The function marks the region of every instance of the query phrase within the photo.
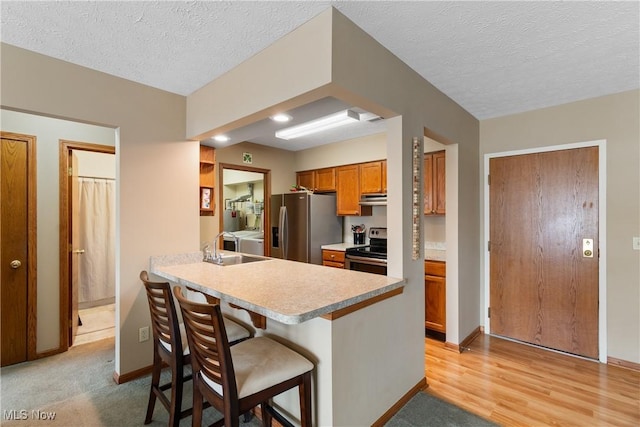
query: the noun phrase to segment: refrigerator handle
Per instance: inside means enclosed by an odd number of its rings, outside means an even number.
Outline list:
[[[282,259],[287,259],[288,243],[287,210],[285,206],[281,206],[279,213],[279,222],[278,222],[280,241]]]

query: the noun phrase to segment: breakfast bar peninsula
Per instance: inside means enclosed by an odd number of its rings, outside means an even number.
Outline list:
[[[298,351],[314,363],[313,408],[313,424],[318,426],[357,425],[370,424],[389,408],[379,408],[375,398],[375,388],[385,384],[385,373],[392,374],[376,350],[376,346],[393,342],[392,329],[385,325],[390,311],[401,310],[401,304],[397,301],[403,292],[404,280],[391,277],[265,257],[258,257],[229,252],[217,262],[204,262],[202,252],[152,257],[150,261],[150,272],[175,284],[192,287],[221,300],[222,310],[249,325],[253,318],[257,335],[269,336]],[[299,420],[299,409],[297,393],[295,389],[275,398],[274,405],[291,418]],[[254,320],[262,315],[267,320],[259,324]]]

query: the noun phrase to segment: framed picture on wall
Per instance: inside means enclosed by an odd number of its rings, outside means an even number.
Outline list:
[[[211,189],[209,188],[202,188],[201,191],[201,208],[204,209],[210,209],[211,207]]]

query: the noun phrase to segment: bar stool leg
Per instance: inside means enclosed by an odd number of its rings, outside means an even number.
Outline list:
[[[169,426],[178,427],[180,422],[183,388],[183,371],[182,366],[175,366],[171,368],[172,374],[171,400],[172,404],[170,409]]]
[[[159,385],[161,370],[161,361],[158,355],[154,351],[154,359],[153,364],[152,377],[150,389],[150,395],[147,410],[146,416],[144,424],[148,424],[151,423],[156,401],[156,390],[158,389]]]
[[[311,372],[307,372],[307,373],[303,375],[303,382],[299,386],[300,411],[301,415],[301,427],[311,427]]]

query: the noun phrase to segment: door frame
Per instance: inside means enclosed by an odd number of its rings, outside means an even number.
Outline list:
[[[244,165],[239,165],[227,163],[218,163],[218,197],[219,227],[219,231],[223,230],[224,211],[225,207],[223,191],[224,182],[223,177],[225,169],[247,172],[260,173],[263,175],[264,197],[263,217],[264,225],[264,230],[263,252],[265,256],[270,256],[270,240],[271,238],[268,221],[270,211],[271,183],[271,170]],[[213,242],[215,246],[219,242]]]
[[[484,154],[483,180],[484,184],[484,234],[483,243],[484,263],[483,267],[484,297],[483,315],[485,332],[491,334],[487,307],[490,307],[490,253],[488,249],[490,232],[489,167],[490,159],[494,158],[556,151],[579,148],[598,147],[598,169],[599,181],[598,185],[599,199],[598,231],[599,253],[598,263],[599,267],[598,279],[599,283],[599,307],[598,311],[599,319],[598,329],[599,359],[600,363],[607,363],[607,321],[606,264],[607,257],[606,218],[606,139],[558,145]]]
[[[68,172],[71,165],[69,160],[72,150],[77,150],[102,153],[115,155],[116,151],[115,146],[65,140],[59,139],[59,146],[59,260],[59,292],[60,298],[59,303],[60,341],[60,352],[67,351],[69,347],[70,325],[72,307],[70,301],[71,278],[69,268],[72,254],[68,246],[71,230],[72,213],[70,203],[70,181]]]
[[[27,360],[34,360],[41,356],[37,354],[37,187],[36,136],[10,132],[0,131],[0,136],[5,139],[10,139],[24,141],[27,145],[27,202],[28,206],[27,221],[27,305],[27,335],[26,339],[27,343]]]

